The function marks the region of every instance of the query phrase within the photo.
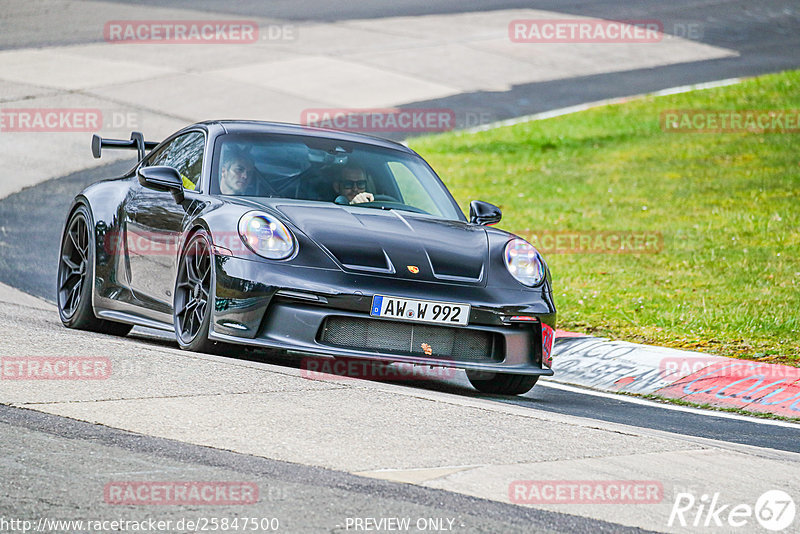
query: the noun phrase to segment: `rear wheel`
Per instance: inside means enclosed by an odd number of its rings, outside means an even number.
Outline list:
[[[92,285],[94,278],[94,236],[90,229],[91,216],[87,206],[79,206],[68,221],[62,240],[57,278],[57,294],[59,314],[62,322],[66,327],[123,336],[131,330],[131,325],[98,319],[94,314],[92,303]]]
[[[478,391],[489,394],[518,395],[526,393],[532,389],[539,379],[538,375],[523,375],[470,370],[466,370],[466,374],[470,382]]]
[[[210,240],[205,230],[200,230],[190,238],[181,257],[174,295],[174,322],[177,340],[182,349],[203,352],[211,352],[216,348],[216,344],[208,339],[211,313],[210,305],[213,269]]]

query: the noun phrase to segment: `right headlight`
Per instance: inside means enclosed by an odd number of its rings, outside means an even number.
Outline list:
[[[519,238],[515,238],[508,242],[504,251],[504,258],[506,267],[511,275],[524,285],[534,287],[543,281],[545,274],[545,267],[542,259],[537,250],[530,244],[524,240]]]
[[[242,216],[238,225],[239,234],[248,248],[258,255],[268,259],[284,259],[290,256],[294,251],[295,245],[293,236],[286,226],[275,217],[261,211],[251,211]]]

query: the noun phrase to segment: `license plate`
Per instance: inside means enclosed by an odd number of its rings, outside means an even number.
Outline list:
[[[374,295],[370,315],[377,317],[397,319],[419,322],[452,325],[467,325],[470,311],[470,305],[436,301],[401,298],[390,296]]]

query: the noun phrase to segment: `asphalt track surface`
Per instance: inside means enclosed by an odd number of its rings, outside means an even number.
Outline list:
[[[783,423],[774,424],[773,421],[699,410],[670,407],[651,401],[634,399],[622,395],[600,394],[577,387],[564,388],[544,378],[527,394],[516,396],[487,395],[477,392],[471,385],[463,372],[457,372],[452,378],[444,379],[404,380],[399,381],[388,378],[388,383],[399,383],[410,388],[448,393],[459,396],[481,398],[543,411],[593,419],[708,439],[794,452],[800,452],[800,425]],[[241,351],[237,348],[232,348],[234,357],[290,367],[299,368],[301,359],[276,353],[251,350]],[[162,344],[173,346],[177,345],[168,334],[151,330],[137,329],[130,335],[141,338],[142,342]]]
[[[464,94],[423,104],[489,108],[500,119],[608,97],[614,97],[688,83],[756,74],[800,65],[800,56],[785,51],[800,48],[800,18],[793,2],[675,2],[639,2],[635,7],[615,1],[593,2],[465,2],[448,1],[435,3],[412,1],[383,4],[336,4],[328,2],[264,2],[216,3],[202,0],[191,4],[192,9],[206,8],[241,16],[261,16],[290,20],[321,21],[470,11],[519,7],[550,9],[582,15],[623,19],[657,18],[665,21],[665,29],[691,21],[702,22],[703,42],[737,50],[742,56],[732,59],[704,61],[661,68],[518,86],[509,92]],[[124,161],[76,173],[27,188],[0,201],[0,282],[54,302],[54,283],[60,232],[71,198],[85,186],[100,179],[120,175],[133,165],[134,161]],[[769,427],[768,438],[763,424],[731,419],[714,418],[711,425],[707,416],[668,410],[571,392],[537,387],[528,396],[502,401],[552,411],[736,442],[788,450],[800,450],[800,432],[791,428]],[[77,37],[50,22],[45,23],[37,40],[38,45],[66,43]],[[429,387],[466,395],[474,394],[464,379],[463,383],[420,384],[416,387]],[[184,2],[158,2],[163,6],[186,7]]]
[[[518,533],[529,532],[555,533],[562,532],[594,533],[639,532],[643,530],[586,518],[494,502],[439,490],[361,477],[333,470],[288,463],[121,431],[28,410],[0,406],[0,446],[4,451],[0,471],[3,481],[14,481],[0,488],[0,512],[7,504],[14,504],[2,516],[37,522],[39,518],[67,520],[116,520],[142,521],[151,518],[162,521],[216,517],[276,518],[280,524],[279,532],[347,532],[347,518],[388,517],[411,518],[412,524],[423,517],[437,519],[448,525],[450,519],[453,531]],[[208,480],[254,483],[259,489],[259,502],[251,505],[199,507],[195,505],[149,506],[108,505],[99,489],[109,480],[131,480],[144,472],[156,480]]]
[[[40,516],[42,509],[87,520],[86,510],[99,510],[86,488],[97,484],[95,471],[133,471],[157,461],[156,471],[181,479],[183,474],[212,473],[206,478],[258,481],[261,488],[275,488],[276,498],[263,501],[259,515],[293,520],[291,531],[338,530],[331,525],[342,525],[346,517],[384,516],[453,517],[470,531],[623,532],[625,527],[594,520],[500,504],[446,492],[364,478],[324,469],[301,466],[128,433],[19,409],[0,407],[0,446],[6,451],[0,469],[4,483],[0,498],[13,506],[16,517]],[[666,33],[677,24],[702,23],[702,42],[739,51],[739,57],[564,80],[514,86],[510,91],[469,93],[432,101],[409,103],[407,107],[444,106],[454,109],[486,109],[498,120],[598,100],[700,82],[779,71],[800,65],[800,20],[795,1],[647,1],[634,4],[617,1],[498,2],[466,0],[347,3],[249,0],[228,3],[194,0],[190,8],[293,21],[325,21],[474,11],[523,7],[615,19],[663,19]],[[0,281],[52,302],[59,237],[67,208],[74,194],[93,181],[123,173],[132,163],[122,162],[48,181],[0,200]],[[739,419],[720,418],[540,386],[520,398],[498,398],[494,400],[537,409],[788,451],[800,451],[800,430]],[[59,25],[57,18],[49,18],[35,29],[15,36],[10,21],[0,16],[0,49],[91,42],[95,37]],[[451,381],[411,383],[407,386],[469,396],[478,395],[461,375]],[[178,507],[168,511],[174,517],[198,512]],[[158,2],[160,6],[189,7],[189,1]],[[37,461],[39,471],[21,468]],[[125,515],[133,519],[136,514],[126,509]],[[142,343],[170,343],[143,339]],[[308,511],[302,517],[292,511]],[[140,1],[143,6],[157,2]]]
[[[479,91],[398,106],[409,108],[451,108],[457,116],[479,110],[493,120],[502,120],[604,99],[639,94],[677,86],[780,71],[800,67],[800,7],[795,0],[722,0],[710,1],[694,0],[625,2],[618,0],[548,0],[544,1],[450,0],[437,1],[411,0],[392,2],[343,2],[283,0],[279,1],[245,0],[238,2],[197,1],[111,0],[121,4],[183,8],[247,17],[265,17],[288,22],[329,22],[356,19],[379,19],[387,17],[458,13],[518,8],[534,9],[616,20],[657,20],[663,23],[664,33],[681,37],[691,29],[695,41],[737,51],[738,57],[685,63],[657,68],[640,69],[545,82],[515,85],[508,91]],[[43,17],[32,2],[28,18],[12,21],[0,16],[0,50],[7,49],[102,42],[95,29],[62,24],[58,16]]]

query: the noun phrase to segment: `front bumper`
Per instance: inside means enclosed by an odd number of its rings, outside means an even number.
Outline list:
[[[543,330],[554,327],[555,311],[550,298],[541,291],[504,289],[402,280],[366,274],[355,275],[337,270],[293,266],[287,263],[266,263],[231,257],[216,257],[216,285],[210,338],[218,341],[291,351],[308,355],[355,358],[532,375],[552,375],[553,371],[542,361],[548,361],[549,347],[543,347]],[[391,295],[471,304],[469,324],[465,327],[441,326],[373,318],[369,315],[372,298],[376,294]],[[522,316],[533,319],[523,322],[511,322],[513,316]]]

